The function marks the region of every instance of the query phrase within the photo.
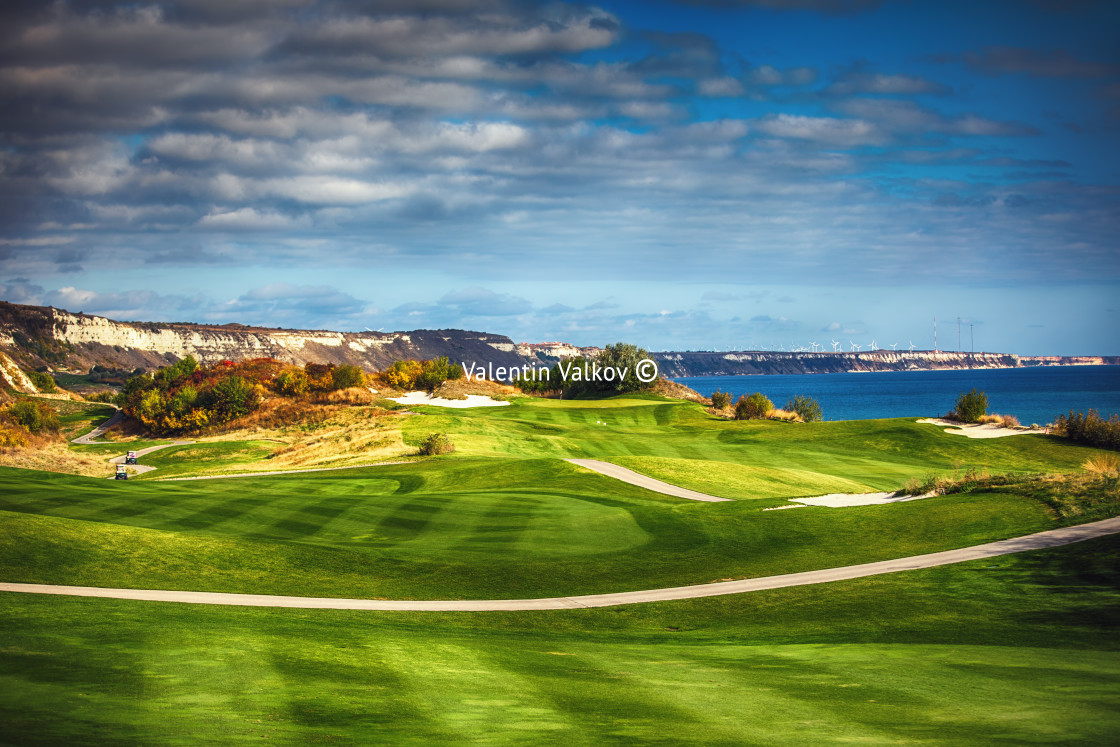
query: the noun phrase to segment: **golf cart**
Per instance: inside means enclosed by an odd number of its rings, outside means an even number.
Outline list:
[[[115,479],[120,480],[127,480],[128,478],[127,467],[123,464],[117,464],[116,467]]]
[[[137,464],[137,451],[128,451],[125,460],[125,464]]]

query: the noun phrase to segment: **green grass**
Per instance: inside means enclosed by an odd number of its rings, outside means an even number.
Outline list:
[[[140,461],[145,465],[155,467],[156,471],[145,475],[149,479],[158,479],[205,474],[219,474],[225,472],[241,472],[247,467],[261,465],[278,447],[278,443],[270,441],[235,441],[231,442],[210,442],[168,447],[144,456]]]
[[[908,479],[932,472],[949,473],[966,466],[1001,471],[1030,472],[1075,469],[1094,452],[1053,436],[1029,436],[978,441],[944,433],[938,428],[901,419],[795,424],[766,421],[725,421],[711,416],[698,404],[676,401],[620,398],[615,400],[567,402],[521,398],[508,407],[455,410],[427,407],[404,423],[405,442],[416,444],[427,432],[449,433],[460,455],[493,456],[512,458],[597,458],[612,461],[633,457],[692,461],[690,466],[675,466],[669,473],[686,487],[723,494],[718,483],[725,483],[726,497],[746,497],[752,494],[741,473],[724,476],[721,463],[737,464],[747,468],[805,473],[806,489],[825,475],[859,483],[868,491],[899,489]],[[658,470],[655,460],[645,464]]]
[[[339,472],[183,483],[113,482],[0,470],[0,559],[8,580],[309,595],[414,598],[477,598],[568,595],[662,587],[808,570],[913,555],[1025,534],[1058,525],[1044,503],[1009,492],[950,496],[891,506],[764,512],[789,497],[899,487],[904,478],[967,462],[1012,471],[1063,468],[1082,462],[1088,450],[1043,437],[1017,437],[1013,445],[968,440],[902,420],[815,424],[731,423],[712,419],[697,405],[653,399],[622,399],[603,402],[525,401],[502,409],[425,412],[407,420],[410,436],[444,430],[461,446],[456,454],[422,462]],[[168,448],[143,458],[160,476],[237,469],[262,462],[272,445],[260,442],[219,442]],[[557,458],[572,455],[612,459],[663,479],[741,500],[719,504],[696,503],[660,495],[584,470]]]
[[[1066,548],[847,582],[709,599],[608,609],[534,613],[429,614],[247,609],[0,594],[0,626],[5,631],[0,676],[5,734],[21,743],[116,744],[278,743],[425,744],[448,741],[493,744],[841,744],[1111,743],[1120,722],[1115,705],[1120,686],[1120,650],[1113,632],[1120,619],[1120,541],[1108,538]]]
[[[796,511],[761,511],[779,500],[705,504],[664,497],[555,460],[478,459],[442,460],[331,473],[177,483],[122,483],[0,469],[0,561],[9,580],[312,595],[420,598],[465,598],[547,596],[642,589],[808,570],[930,552],[1028,533],[1057,525],[1042,504],[1010,494],[949,496],[910,503],[849,509],[806,508]]]
[[[1066,548],[845,582],[680,602],[561,612],[427,614],[248,609],[0,594],[0,739],[24,744],[371,743],[600,744],[1111,743],[1120,725],[1116,704],[1120,690],[1120,538],[1106,538]],[[1096,451],[1038,435],[977,442],[904,420],[806,424],[720,421],[694,405],[646,397],[599,401],[522,400],[508,407],[465,410],[422,409],[405,421],[405,440],[414,445],[429,432],[448,432],[458,452],[428,461],[315,474],[188,482],[110,481],[0,468],[0,580],[86,585],[385,598],[489,598],[551,596],[662,587],[831,567],[966,546],[1113,513],[1115,501],[1094,502],[1094,487],[1063,498],[1027,479],[994,480],[969,492],[886,506],[763,512],[793,497],[829,492],[887,490],[927,475],[962,476],[966,467],[1013,475],[1074,470]],[[169,448],[144,458],[156,477],[260,465],[270,443],[220,442]],[[570,465],[564,457],[596,457],[736,501],[711,505],[662,496]],[[136,443],[84,448],[122,453]]]

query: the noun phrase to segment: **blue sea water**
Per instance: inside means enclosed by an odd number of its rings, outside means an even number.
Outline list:
[[[1051,423],[1058,414],[1095,409],[1103,416],[1120,412],[1120,366],[1079,366],[1000,369],[780,375],[686,377],[673,379],[708,396],[718,389],[729,392],[736,398],[759,390],[781,408],[792,395],[802,394],[820,401],[825,421],[898,417],[931,417],[951,412],[958,395],[975,387],[987,393],[990,412],[1014,415],[1025,425]]]

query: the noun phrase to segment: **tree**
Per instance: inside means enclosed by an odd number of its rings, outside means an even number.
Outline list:
[[[279,394],[288,397],[297,397],[306,393],[308,389],[309,384],[307,375],[305,371],[297,368],[293,368],[280,374],[276,379],[274,385]]]
[[[786,410],[795,412],[805,422],[822,421],[822,410],[820,404],[814,399],[806,395],[796,395],[788,400],[785,407]]]
[[[227,421],[247,414],[255,410],[259,402],[259,396],[254,386],[242,377],[235,375],[230,375],[218,382],[208,393],[205,404],[216,416],[218,421]]]
[[[717,390],[711,396],[712,407],[719,410],[723,410],[730,405],[732,397],[730,393]]]
[[[649,357],[649,351],[632,344],[619,342],[612,345],[607,345],[599,355],[597,360],[601,367],[605,368],[609,367],[626,372],[622,381],[609,382],[605,388],[621,393],[645,391],[653,387],[653,382],[643,382],[638,377],[638,365],[640,361]]]
[[[333,388],[336,390],[362,386],[364,382],[364,375],[362,369],[353,365],[345,364],[334,367],[331,372]]]
[[[21,400],[8,407],[7,414],[10,419],[32,433],[38,433],[42,431],[57,432],[61,426],[56,411],[46,403],[36,403],[30,400]]]
[[[382,377],[390,387],[403,391],[413,389],[422,372],[422,364],[415,360],[397,360],[382,373]]]
[[[958,420],[968,423],[976,423],[987,411],[988,401],[985,393],[973,387],[971,391],[960,394],[956,402],[954,412]]]
[[[744,420],[764,418],[768,413],[774,409],[772,401],[760,392],[756,392],[749,395],[745,395],[740,397],[736,404],[735,413],[736,419]]]
[[[431,391],[441,385],[444,381],[462,378],[464,370],[457,364],[452,364],[447,356],[441,356],[435,359],[424,361],[421,365],[421,371],[414,382],[416,386]]]

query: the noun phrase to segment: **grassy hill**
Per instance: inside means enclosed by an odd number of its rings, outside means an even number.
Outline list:
[[[1120,541],[1107,538],[1060,549],[860,580],[692,601],[542,613],[374,613],[228,608],[0,593],[4,650],[0,655],[0,717],[17,741],[67,743],[331,742],[348,744],[465,741],[499,744],[654,742],[712,744],[1081,742],[1105,744],[1120,724],[1114,706],[1120,690],[1120,655],[1113,630],[1120,617]],[[831,492],[895,489],[910,479],[984,469],[994,473],[1073,471],[1097,451],[1040,435],[976,442],[903,420],[808,424],[718,421],[696,404],[640,396],[604,401],[519,400],[507,407],[455,411],[424,406],[398,420],[405,445],[433,432],[449,433],[458,451],[437,459],[335,472],[186,482],[155,482],[160,475],[262,463],[268,441],[223,441],[163,451],[152,478],[123,482],[0,468],[0,580],[84,585],[384,598],[516,598],[633,590],[784,573],[899,557],[1015,536],[1090,517],[1073,513],[1061,518],[1032,492],[1011,487],[881,506],[764,511],[793,497]],[[562,461],[566,457],[603,458],[690,488],[736,499],[718,505],[683,501],[612,480]]]

